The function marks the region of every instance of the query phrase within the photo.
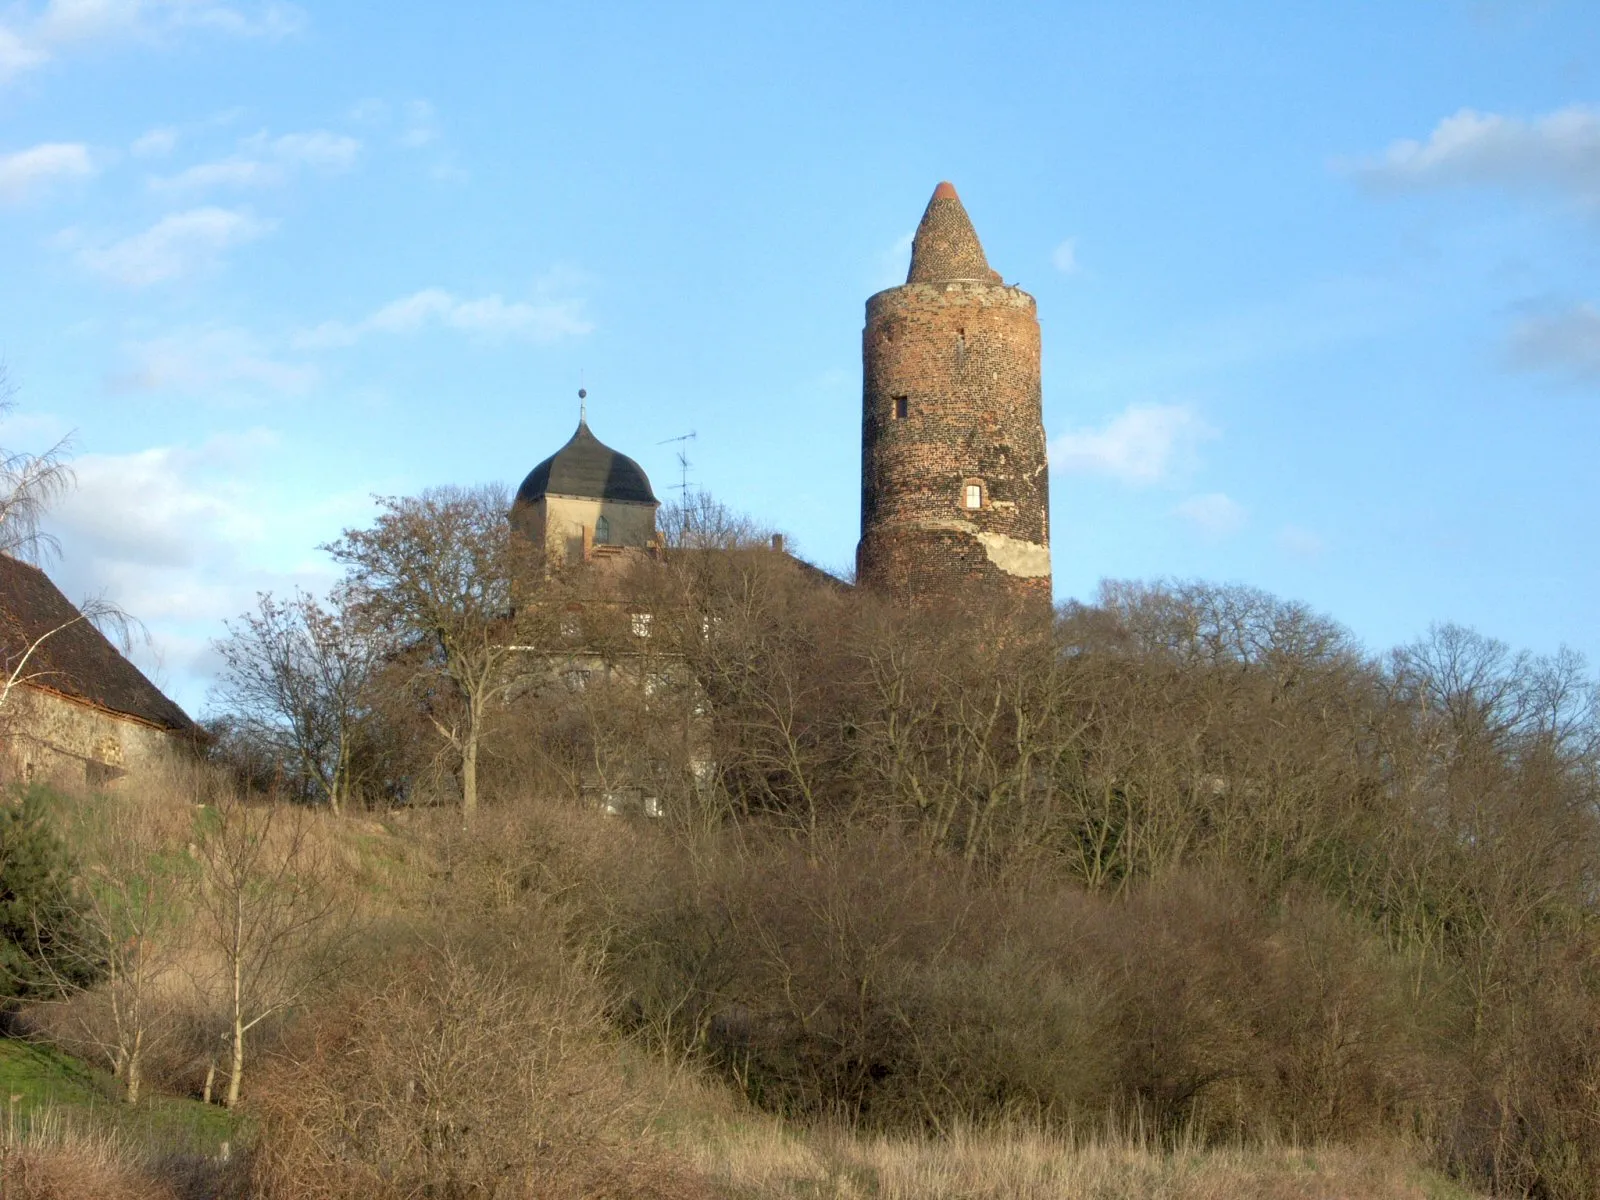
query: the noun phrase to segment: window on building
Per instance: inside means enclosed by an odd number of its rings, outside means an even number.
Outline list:
[[[983,498],[982,493],[982,485],[977,483],[967,483],[964,488],[964,507],[970,510],[978,509],[982,507]]]
[[[597,518],[594,533],[594,544],[609,544],[611,536],[611,528],[608,516],[602,515]]]
[[[582,692],[587,688],[591,675],[590,670],[579,668],[570,668],[563,673],[563,677],[568,690],[572,692]]]
[[[632,634],[637,638],[648,638],[651,632],[652,614],[648,613],[634,613],[631,617]]]
[[[904,419],[908,417],[908,397],[903,395],[893,397],[894,411],[894,415],[896,419]]]
[[[562,638],[569,641],[578,639],[581,635],[582,629],[581,621],[578,615],[569,613],[562,616],[560,622],[560,633]]]

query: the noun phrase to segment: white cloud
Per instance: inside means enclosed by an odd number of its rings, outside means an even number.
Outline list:
[[[277,166],[247,159],[229,159],[194,165],[173,175],[150,179],[150,185],[155,190],[168,193],[203,191],[218,188],[247,188],[273,185],[283,182],[286,174]]]
[[[1465,108],[1441,121],[1424,142],[1408,139],[1393,142],[1382,157],[1359,165],[1359,174],[1376,185],[1401,188],[1488,185],[1520,190],[1543,188],[1570,194],[1585,204],[1600,204],[1600,108],[1576,105],[1527,120]]]
[[[0,83],[39,65],[48,60],[49,54],[35,42],[3,24],[0,24]]]
[[[337,321],[326,322],[296,338],[298,346],[319,348],[350,345],[370,334],[404,335],[420,332],[428,328],[443,328],[491,339],[519,339],[548,342],[592,332],[593,324],[583,316],[583,300],[574,298],[541,298],[533,302],[507,301],[497,294],[475,299],[464,299],[440,288],[427,288],[391,302],[353,325]]]
[[[1583,382],[1600,382],[1600,309],[1592,304],[1579,304],[1563,311],[1526,317],[1513,326],[1508,345],[1508,355],[1513,366],[1530,370],[1549,370]]]
[[[46,143],[28,149],[0,157],[0,199],[15,202],[30,197],[53,182],[90,177],[96,172],[86,146],[80,143]]]
[[[430,101],[423,99],[413,99],[397,106],[380,97],[368,97],[357,102],[347,110],[347,118],[355,124],[392,131],[395,144],[405,149],[421,149],[440,141],[441,135],[436,109]]]
[[[1211,538],[1223,538],[1238,532],[1247,523],[1248,513],[1245,507],[1222,492],[1192,496],[1174,507],[1173,513],[1191,524],[1202,534]]]
[[[397,140],[402,147],[415,149],[430,145],[439,139],[440,133],[436,114],[432,104],[424,100],[413,100],[406,105],[404,110],[405,122],[404,127]]]
[[[286,134],[273,138],[261,132],[243,141],[243,148],[248,152],[263,154],[287,165],[303,165],[328,170],[344,170],[352,165],[362,145],[356,138],[323,130],[315,130],[307,132]]]
[[[308,549],[346,526],[366,523],[371,512],[370,487],[330,497],[319,489],[313,499],[282,479],[281,465],[291,452],[267,429],[215,436],[195,445],[160,446],[124,454],[85,454],[73,461],[79,485],[49,514],[48,527],[61,540],[62,556],[50,573],[70,596],[103,595],[146,625],[152,641],[135,647],[135,660],[148,669],[156,665],[171,677],[174,697],[192,712],[199,712],[215,669],[208,643],[224,633],[222,622],[250,608],[258,590],[286,591],[298,584],[319,592],[333,579],[332,565],[310,559]]]
[[[240,140],[241,153],[225,158],[192,166],[172,175],[152,178],[149,183],[154,190],[169,193],[194,192],[220,188],[252,188],[280,185],[299,169],[308,168],[332,173],[347,169],[354,163],[362,144],[354,137],[318,130],[272,137],[262,132]]]
[[[1076,250],[1076,238],[1068,238],[1057,245],[1052,253],[1051,260],[1056,269],[1065,274],[1075,274],[1079,269]]]
[[[203,207],[165,216],[148,230],[102,247],[84,247],[78,257],[86,267],[116,282],[131,287],[142,287],[172,280],[214,266],[229,249],[262,237],[274,224],[239,211],[213,207]]]
[[[143,158],[165,157],[175,149],[179,139],[179,133],[174,127],[158,127],[148,131],[133,142],[130,147],[130,152],[134,157]]]
[[[11,5],[0,18],[0,83],[39,67],[76,48],[90,44],[124,42],[156,45],[186,29],[202,29],[242,38],[280,38],[297,32],[305,25],[305,14],[296,6],[276,0],[246,3],[224,2],[220,0],[49,0],[42,6],[30,2]]]
[[[1298,557],[1307,558],[1318,558],[1326,551],[1326,541],[1318,534],[1301,526],[1286,524],[1280,529],[1277,540],[1280,547],[1287,552]]]
[[[272,434],[255,430],[243,438],[213,439],[197,448],[161,447],[125,455],[85,454],[72,462],[78,485],[57,507],[50,521],[77,553],[131,567],[173,568],[195,566],[218,543],[237,547],[263,537],[265,514],[240,487],[231,484],[224,463],[238,461],[240,450],[266,451],[274,442]],[[140,619],[187,614],[184,596],[154,594],[141,600],[134,612]],[[196,475],[210,479],[210,486],[197,486]]]
[[[1106,475],[1132,484],[1147,485],[1165,481],[1195,461],[1199,444],[1218,434],[1187,405],[1133,405],[1101,427],[1071,431],[1058,436],[1048,444],[1050,465],[1064,471]]]
[[[388,102],[380,97],[366,97],[357,101],[347,110],[346,115],[349,120],[362,124],[378,124],[387,120],[390,109]]]
[[[237,329],[211,328],[129,343],[125,348],[128,364],[108,381],[115,390],[146,392],[181,392],[220,400],[241,392],[248,394],[263,392],[300,395],[316,383],[320,375],[315,367],[281,360],[270,353],[254,336]]]

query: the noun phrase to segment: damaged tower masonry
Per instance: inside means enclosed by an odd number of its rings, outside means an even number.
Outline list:
[[[941,182],[932,196],[915,235],[907,281],[868,299],[863,340],[863,432],[861,536],[857,553],[857,582],[905,602],[943,604],[1006,599],[1048,612],[1051,604],[1047,455],[1042,417],[1040,335],[1034,298],[990,269],[974,228],[952,184]]]

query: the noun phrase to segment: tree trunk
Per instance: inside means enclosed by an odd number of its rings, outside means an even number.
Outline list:
[[[477,789],[477,770],[479,723],[476,713],[469,715],[462,753],[462,802],[464,822],[470,823],[476,812],[478,800]]]
[[[123,1078],[123,1100],[130,1105],[136,1105],[140,1098],[142,1083],[142,1029],[134,1035],[133,1043],[125,1060],[125,1072]]]
[[[224,1105],[228,1110],[236,1107],[239,1099],[244,1063],[244,1032],[242,1022],[236,1015],[233,1028],[230,1051],[230,1070]]]
[[[232,1020],[229,1079],[224,1104],[230,1110],[236,1106],[239,1098],[244,1062],[243,949],[244,945],[242,895],[235,897],[235,906],[232,951]]]

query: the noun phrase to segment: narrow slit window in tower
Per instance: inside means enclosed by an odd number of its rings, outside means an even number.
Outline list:
[[[894,415],[896,419],[905,419],[908,415],[908,397],[904,395],[898,395],[893,398],[894,410]]]
[[[967,483],[964,487],[964,508],[975,510],[982,507],[982,485],[978,483]]]

